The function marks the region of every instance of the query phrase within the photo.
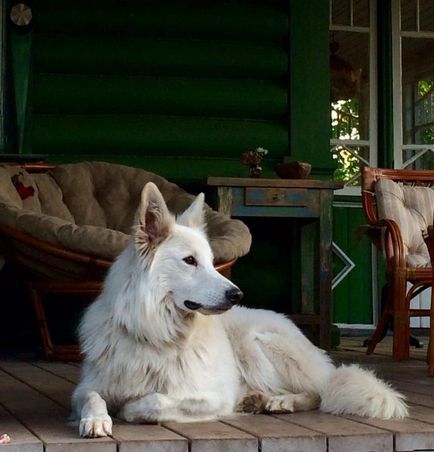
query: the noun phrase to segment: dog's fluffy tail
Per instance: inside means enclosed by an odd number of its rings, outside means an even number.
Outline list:
[[[369,417],[386,419],[395,418],[405,418],[408,414],[408,409],[403,396],[385,382],[377,378],[373,372],[368,370],[363,369],[356,365],[343,365],[335,370],[331,375],[327,383],[321,392],[321,410],[335,415],[344,414],[349,414]]]

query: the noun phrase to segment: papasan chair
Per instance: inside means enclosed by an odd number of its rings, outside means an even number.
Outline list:
[[[0,165],[0,250],[6,261],[19,272],[29,289],[38,325],[44,359],[74,361],[81,359],[77,345],[57,345],[53,342],[44,308],[43,297],[55,295],[59,298],[63,295],[94,298],[101,289],[104,276],[114,259],[127,245],[130,231],[139,202],[142,189],[147,182],[152,181],[158,186],[171,212],[178,214],[184,211],[195,198],[180,187],[155,174],[136,168],[103,162],[81,162],[83,163],[54,165],[38,164],[20,166],[14,165]],[[215,267],[221,272],[228,271],[237,259],[249,252],[251,236],[245,224],[212,210],[206,206],[207,231],[215,259]]]

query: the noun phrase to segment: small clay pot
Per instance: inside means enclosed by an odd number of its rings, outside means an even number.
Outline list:
[[[278,163],[275,169],[277,174],[280,178],[287,179],[303,179],[307,178],[310,174],[312,167],[312,165],[306,162],[293,161],[293,162],[282,163]]]

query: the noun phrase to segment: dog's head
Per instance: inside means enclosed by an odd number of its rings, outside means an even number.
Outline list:
[[[176,218],[170,213],[162,196],[155,184],[149,182],[143,190],[136,224],[133,235],[134,243],[137,253],[146,263],[151,278],[152,286],[158,288],[159,296],[174,303],[178,309],[187,312],[199,312],[203,314],[214,314],[224,312],[240,301],[243,294],[237,286],[216,271],[213,265],[213,255],[205,233],[204,195],[200,194],[183,214]]]

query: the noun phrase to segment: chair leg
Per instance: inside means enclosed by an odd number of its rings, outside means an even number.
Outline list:
[[[430,332],[429,343],[427,353],[428,369],[428,373],[430,376],[434,376],[434,290],[433,288],[431,297],[430,320]]]
[[[411,335],[410,338],[410,346],[413,347],[418,348],[422,348],[424,347],[424,343],[422,341],[415,337]]]
[[[406,297],[406,279],[400,275],[394,277],[391,287],[390,297],[393,304],[393,358],[398,361],[409,359],[410,343],[410,319]]]
[[[386,336],[392,320],[392,316],[391,314],[392,308],[388,294],[389,294],[389,288],[388,284],[385,284],[382,289],[381,294],[381,316],[378,322],[374,333],[372,337],[364,342],[364,346],[367,346],[367,353],[368,355],[373,353],[377,344]]]
[[[427,356],[428,366],[428,372],[429,376],[434,376],[434,358],[433,353],[434,355],[434,349],[433,345],[434,337],[433,331],[431,329],[430,338],[430,342],[428,348]]]
[[[388,326],[390,322],[390,315],[383,313],[378,323],[375,331],[372,337],[366,342],[367,348],[367,356],[373,353],[377,344],[382,341],[382,340],[386,335],[388,330]]]
[[[42,297],[40,291],[31,284],[29,284],[29,290],[35,313],[38,324],[39,331],[41,340],[42,350],[44,358],[48,360],[52,358],[54,352],[54,348],[53,344],[49,330],[47,320],[45,314]]]

